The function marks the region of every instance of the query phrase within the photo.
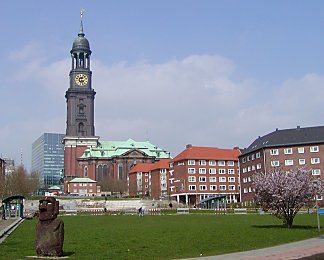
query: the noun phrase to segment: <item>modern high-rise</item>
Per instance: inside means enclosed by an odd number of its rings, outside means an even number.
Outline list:
[[[64,134],[54,133],[43,133],[38,139],[33,142],[32,147],[32,157],[31,172],[38,172],[40,176],[40,182],[42,187],[47,187],[60,184],[60,180],[64,167],[64,146],[62,143],[63,137],[64,139]]]

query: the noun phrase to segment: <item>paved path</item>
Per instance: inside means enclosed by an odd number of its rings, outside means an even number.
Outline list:
[[[14,219],[0,220],[0,244],[4,241],[9,234],[14,231],[15,228],[18,227],[19,223],[20,223],[24,220],[20,218],[18,219]]]
[[[206,257],[192,258],[190,259],[209,260],[229,260],[233,259],[238,260],[289,260],[293,259],[316,260],[324,260],[324,236],[296,242],[281,245],[267,248],[248,251],[229,254],[214,256]]]

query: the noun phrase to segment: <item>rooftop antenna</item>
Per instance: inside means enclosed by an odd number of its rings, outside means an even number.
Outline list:
[[[23,150],[21,147],[20,161],[21,166],[23,166]]]

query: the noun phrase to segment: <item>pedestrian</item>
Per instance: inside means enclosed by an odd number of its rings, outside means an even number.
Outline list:
[[[170,201],[169,206],[172,211],[172,209],[173,205],[172,204]]]
[[[138,210],[139,217],[143,217],[144,213],[143,215],[143,210],[141,206]]]

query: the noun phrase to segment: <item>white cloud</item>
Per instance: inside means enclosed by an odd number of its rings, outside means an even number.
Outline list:
[[[229,148],[236,146],[246,147],[259,135],[263,135],[277,128],[290,128],[298,125],[305,126],[318,125],[323,123],[319,109],[324,99],[324,76],[309,73],[299,79],[289,79],[276,87],[253,79],[234,80],[236,68],[234,62],[226,58],[212,55],[193,55],[180,60],[173,60],[160,64],[152,64],[145,62],[130,64],[122,62],[108,66],[100,60],[92,60],[93,86],[96,92],[95,119],[96,134],[103,140],[124,140],[131,138],[138,140],[149,140],[160,147],[170,151],[174,156],[188,144]],[[16,84],[28,83],[27,87],[33,89],[32,98],[23,97],[20,105],[25,113],[18,113],[13,120],[0,126],[2,153],[18,151],[23,147],[28,166],[30,162],[31,143],[44,132],[65,132],[66,108],[64,95],[69,83],[70,60],[66,59],[51,63],[42,57],[38,57],[34,49],[30,46],[12,56],[19,65],[16,74]],[[37,103],[38,109],[30,104],[31,100]]]

